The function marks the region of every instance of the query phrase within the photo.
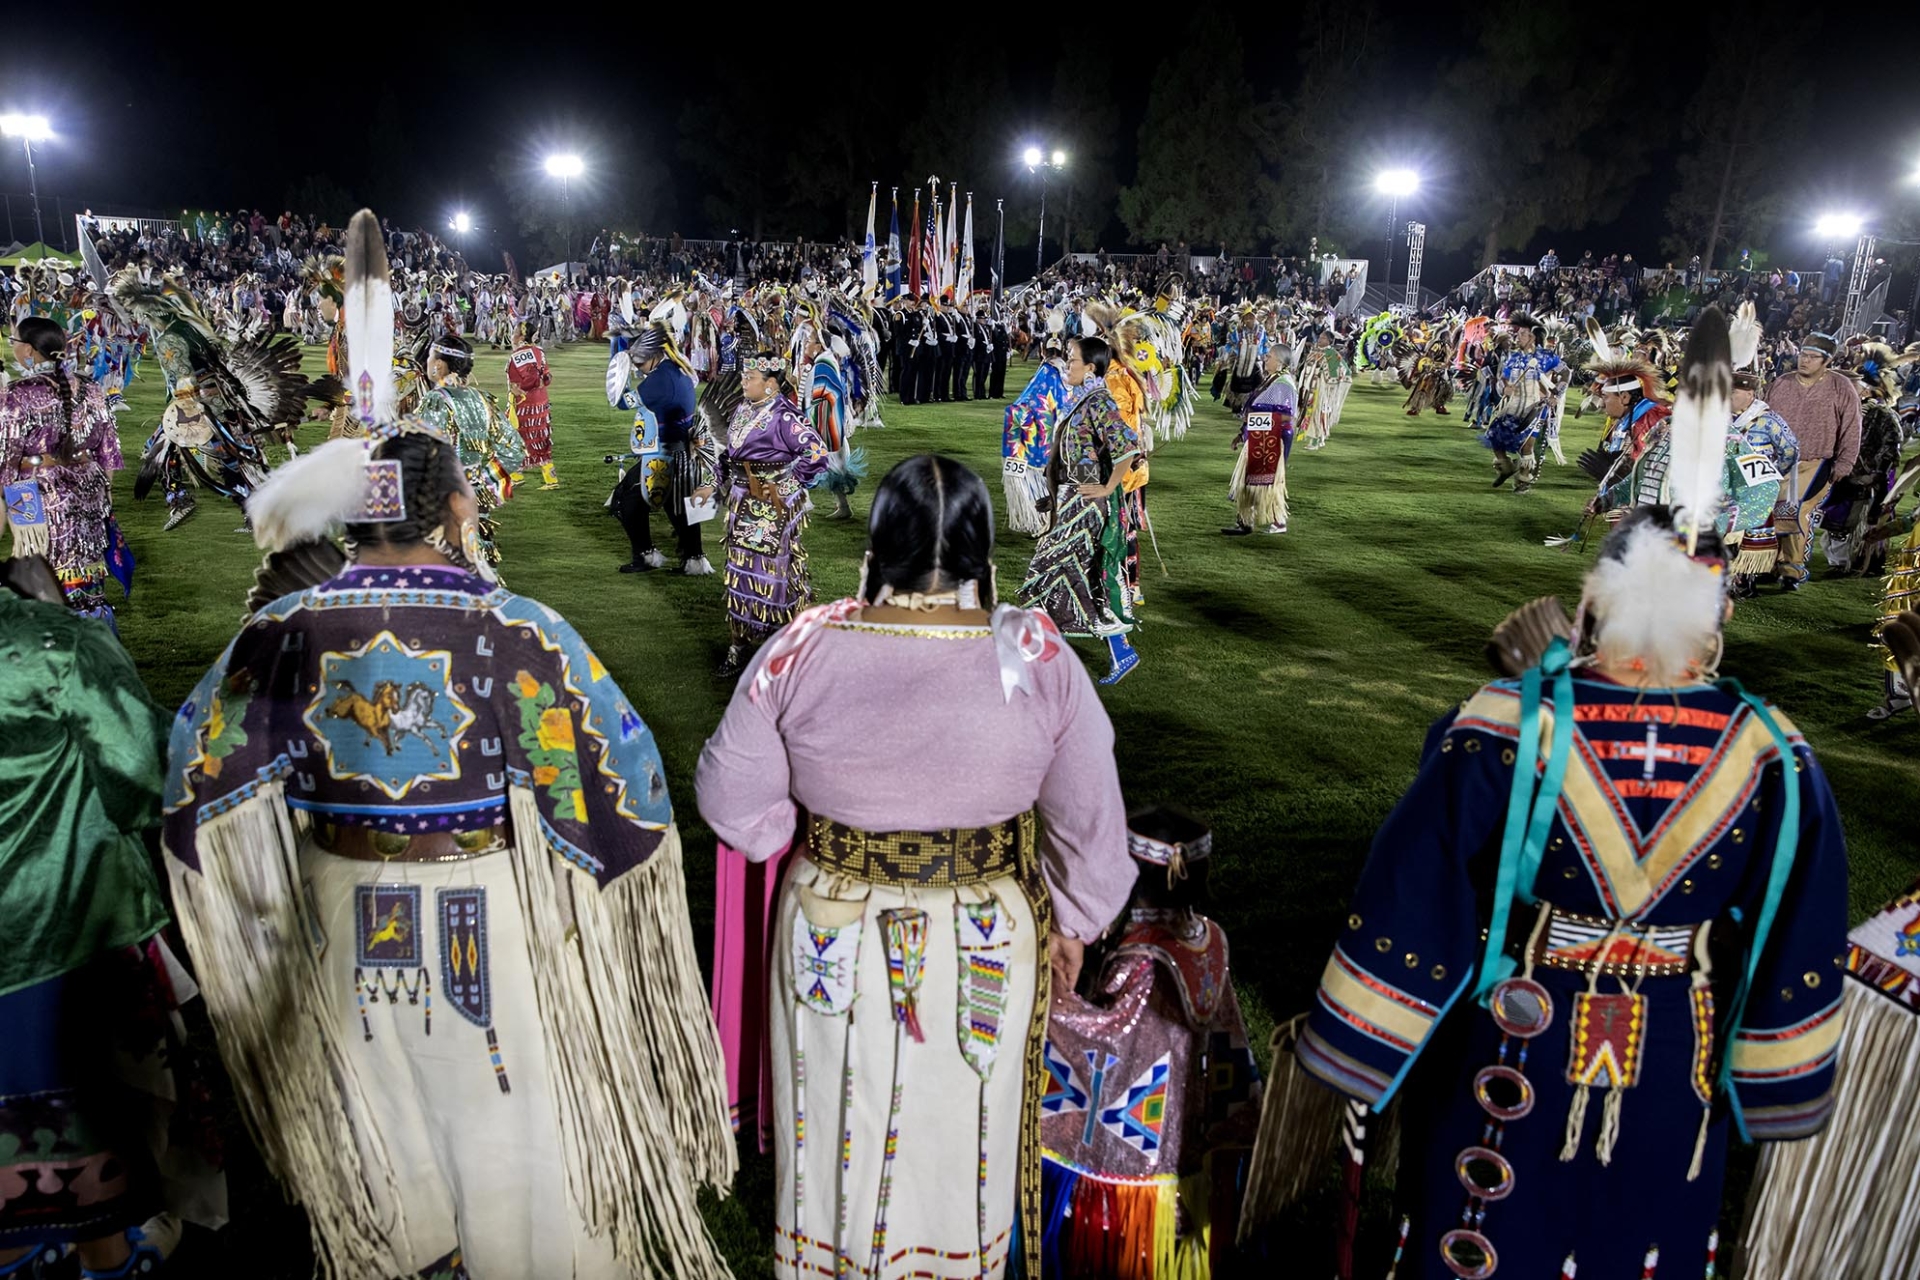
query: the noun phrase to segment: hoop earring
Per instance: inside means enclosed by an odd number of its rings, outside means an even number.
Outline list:
[[[1724,632],[1716,632],[1714,636],[1714,646],[1711,658],[1695,670],[1702,683],[1712,683],[1717,680],[1725,649]]]

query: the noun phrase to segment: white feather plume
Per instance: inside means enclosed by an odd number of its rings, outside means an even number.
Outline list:
[[[1609,360],[1613,358],[1613,350],[1600,323],[1594,317],[1588,316],[1585,322],[1585,332],[1598,360]]]
[[[1754,303],[1750,298],[1740,303],[1734,318],[1729,325],[1729,335],[1732,368],[1736,371],[1746,369],[1753,365],[1758,355],[1763,331],[1756,318]]]
[[[338,438],[311,449],[273,471],[248,499],[246,509],[257,545],[270,553],[330,535],[364,506],[366,500],[368,444],[364,439]]]
[[[361,209],[351,220],[346,238],[344,299],[341,310],[348,351],[348,390],[354,398],[354,413],[367,425],[391,422],[397,414],[393,370],[394,342],[394,309],[390,270],[379,222],[371,210]]]
[[[1731,416],[1732,368],[1727,320],[1718,307],[1708,307],[1690,331],[1676,402],[1670,420],[1670,462],[1666,483],[1672,506],[1676,508],[1676,526],[1687,534],[1689,554],[1696,549],[1699,533],[1711,529],[1719,515],[1725,492],[1726,442]]]
[[[1584,609],[1599,622],[1595,648],[1602,659],[1644,662],[1650,685],[1685,684],[1711,646],[1725,616],[1721,576],[1689,556],[1676,544],[1670,531],[1652,520],[1644,520],[1629,531],[1623,555],[1603,557],[1586,578]]]

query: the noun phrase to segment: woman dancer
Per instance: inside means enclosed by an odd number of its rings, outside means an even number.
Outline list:
[[[830,450],[794,404],[784,359],[771,349],[764,349],[741,362],[741,400],[728,425],[722,460],[728,507],[724,575],[730,642],[718,674],[724,678],[739,674],[753,649],[812,602],[812,588],[802,536],[811,507],[806,490],[830,463]],[[696,496],[711,497],[712,487],[702,487]]]
[[[1009,1273],[1017,1206],[1027,1275],[1037,1275],[1041,1237],[1039,1121],[1048,1077],[1042,1053],[1051,979],[1073,986],[1084,943],[1098,937],[1125,904],[1133,883],[1109,721],[1081,664],[1072,660],[1047,617],[995,603],[992,508],[984,482],[953,459],[922,455],[896,465],[873,495],[868,558],[858,596],[806,611],[749,666],[696,774],[702,814],[726,844],[763,863],[793,847],[768,940],[777,1173],[775,1275],[897,1275],[903,1253],[921,1275],[996,1279]]]
[[[46,556],[57,576],[67,605],[81,615],[113,623],[114,613],[103,592],[116,531],[111,512],[110,473],[122,466],[121,445],[100,387],[61,369],[66,334],[52,319],[30,316],[15,322],[12,353],[25,375],[0,390],[0,481],[6,485],[7,519],[13,530],[15,556]]]
[[[1029,607],[1043,609],[1067,636],[1103,638],[1108,643],[1113,664],[1101,684],[1117,683],[1141,661],[1126,636],[1136,623],[1127,578],[1127,537],[1120,487],[1141,456],[1140,438],[1104,385],[1111,356],[1105,340],[1086,336],[1069,342],[1066,382],[1076,390],[1076,401],[1055,429],[1048,465],[1051,516],[1033,557],[1020,595]]]

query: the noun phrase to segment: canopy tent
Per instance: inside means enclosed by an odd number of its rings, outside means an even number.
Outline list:
[[[0,250],[0,265],[12,266],[23,260],[39,261],[48,260],[67,266],[75,267],[79,265],[77,261],[70,259],[41,242],[37,242],[23,246],[16,242]]]

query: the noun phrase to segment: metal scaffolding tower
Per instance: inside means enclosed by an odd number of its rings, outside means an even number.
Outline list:
[[[1405,304],[1410,311],[1417,312],[1420,308],[1420,284],[1424,252],[1425,223],[1411,220],[1407,225],[1409,252],[1409,263],[1405,297]]]
[[[1870,234],[1863,234],[1857,244],[1842,313],[1843,319],[1839,336],[1843,339],[1861,332],[1866,324],[1876,317],[1867,317],[1860,314],[1866,291],[1876,245],[1876,237]]]

